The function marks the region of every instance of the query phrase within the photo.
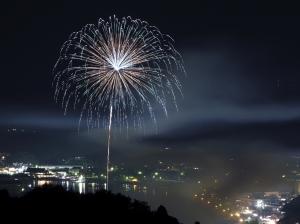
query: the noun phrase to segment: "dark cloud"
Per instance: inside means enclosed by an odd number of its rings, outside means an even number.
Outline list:
[[[300,142],[297,136],[300,130],[300,121],[299,119],[296,120],[282,121],[248,122],[241,122],[237,123],[231,122],[217,122],[201,125],[201,123],[190,123],[185,126],[178,127],[167,133],[163,133],[145,138],[144,141],[151,143],[177,145],[179,144],[187,146],[192,144],[210,141],[216,143],[223,142],[222,148],[225,150],[228,148],[235,148],[239,147],[246,148],[251,144],[260,142],[263,143],[268,143],[281,146],[283,150],[296,149],[300,148]],[[234,142],[238,143],[235,146]]]

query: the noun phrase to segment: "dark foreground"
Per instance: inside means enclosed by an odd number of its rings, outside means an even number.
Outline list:
[[[115,194],[105,191],[99,191],[94,194],[81,194],[73,192],[69,192],[58,186],[45,186],[33,190],[18,198],[11,197],[6,190],[0,190],[0,211],[1,219],[9,221],[10,224],[15,220],[22,220],[22,222],[41,223],[47,222],[58,223],[64,222],[69,223],[81,221],[84,223],[98,223],[113,224],[124,223],[139,224],[143,223],[148,224],[179,224],[176,218],[169,216],[165,208],[161,206],[155,211],[151,211],[150,207],[144,202],[133,200],[120,194]]]

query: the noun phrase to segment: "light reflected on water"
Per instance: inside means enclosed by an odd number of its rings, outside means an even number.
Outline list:
[[[96,192],[96,188],[95,185],[96,187],[95,183],[91,183],[91,193],[95,193]]]
[[[36,187],[41,187],[45,185],[60,185],[66,189],[68,191],[72,191],[77,192],[81,194],[90,193],[95,193],[98,189],[99,191],[99,184],[93,183],[78,182],[68,181],[63,181],[45,180],[37,180],[33,181],[33,186]]]
[[[79,184],[78,182],[78,191],[81,195],[82,193],[85,194],[86,193],[85,188],[85,183],[80,182]]]
[[[66,181],[66,188],[68,192],[69,190],[69,181]]]
[[[133,191],[136,192],[137,190],[137,185],[135,183],[133,186]]]

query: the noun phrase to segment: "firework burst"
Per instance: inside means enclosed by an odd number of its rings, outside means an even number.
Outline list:
[[[121,126],[128,126],[131,121],[134,127],[143,126],[143,118],[148,115],[156,122],[156,113],[155,105],[159,105],[163,112],[167,117],[169,104],[174,105],[177,109],[176,98],[177,93],[181,94],[181,85],[176,75],[179,72],[184,73],[184,69],[181,56],[173,46],[174,40],[169,36],[161,33],[157,27],[151,26],[146,22],[139,19],[132,19],[128,17],[120,19],[114,16],[105,21],[100,18],[97,25],[91,24],[86,25],[78,32],[72,33],[69,38],[62,46],[59,58],[54,68],[55,100],[62,105],[66,114],[71,108],[75,110],[80,107],[80,122],[85,116],[88,127],[99,127],[103,121],[110,131],[112,123]]]

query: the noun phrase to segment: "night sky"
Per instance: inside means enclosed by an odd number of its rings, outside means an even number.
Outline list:
[[[89,132],[83,128],[77,133],[78,117],[76,113],[64,116],[62,109],[54,103],[52,83],[52,69],[58,57],[61,46],[71,33],[80,30],[86,23],[96,23],[100,17],[105,19],[114,14],[119,17],[126,16],[143,19],[156,26],[164,33],[171,35],[175,40],[175,46],[183,55],[187,77],[181,76],[184,98],[179,100],[179,112],[172,112],[167,120],[160,117],[158,134],[148,130],[145,134],[133,132],[128,138],[121,134],[114,134],[112,150],[112,161],[129,161],[130,165],[138,158],[142,161],[162,159],[189,161],[206,166],[214,172],[230,167],[245,172],[248,180],[258,180],[257,170],[262,175],[282,165],[282,158],[299,153],[300,143],[300,91],[298,87],[300,83],[300,31],[299,27],[300,19],[297,15],[296,6],[278,4],[273,1],[269,4],[258,1],[231,1],[229,5],[226,1],[208,0],[197,4],[184,1],[177,2],[131,1],[32,1],[11,2],[2,5],[0,14],[1,38],[0,137],[0,150],[13,154],[27,153],[38,159],[49,160],[68,155],[97,155],[100,161],[104,162],[106,135],[104,130],[93,130]],[[237,173],[234,178],[243,181],[241,173]],[[18,128],[16,133],[7,132],[12,128]]]

